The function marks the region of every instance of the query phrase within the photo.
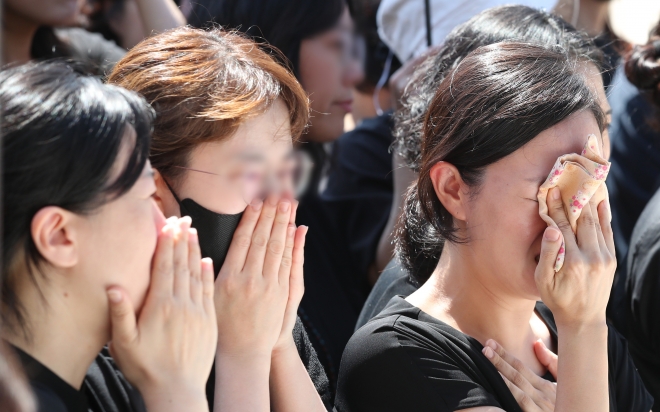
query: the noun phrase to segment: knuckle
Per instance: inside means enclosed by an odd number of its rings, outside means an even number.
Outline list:
[[[520,372],[522,372],[525,368],[525,367],[521,361],[515,358],[511,361],[511,363],[510,365],[516,370]]]
[[[286,269],[292,267],[292,258],[286,256],[282,258],[281,262],[281,266]]]
[[[583,224],[591,227],[595,227],[596,226],[596,222],[592,215],[587,213],[583,213],[582,215],[581,213],[580,219],[582,220]]]
[[[238,247],[245,249],[249,248],[252,240],[250,235],[242,234],[236,236],[233,241]]]
[[[262,235],[257,235],[253,237],[251,241],[251,245],[256,246],[261,248],[265,247],[268,243],[268,239]]]
[[[527,382],[523,376],[518,372],[516,372],[512,374],[512,379],[511,379],[515,386],[522,389],[525,385]]]
[[[279,255],[283,253],[285,247],[284,243],[278,240],[270,240],[268,243],[268,249],[272,254]]]
[[[534,406],[536,406],[532,399],[527,395],[526,394],[522,394],[520,398],[520,406],[524,409],[530,408]]]
[[[563,219],[557,222],[557,224],[558,228],[563,232],[565,231],[572,230],[572,229],[569,222]]]

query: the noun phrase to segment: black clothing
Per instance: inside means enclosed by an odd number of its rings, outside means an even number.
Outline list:
[[[626,319],[628,326],[628,338],[631,355],[647,388],[656,399],[660,399],[660,358],[658,354],[660,350],[660,323],[658,319],[660,311],[660,192],[658,190],[641,215],[633,232],[629,250],[627,270],[628,277],[625,292],[625,305]],[[660,402],[656,402],[654,409],[660,408]]]
[[[425,313],[400,297],[395,297],[384,311],[356,333],[347,346],[342,362],[335,405],[336,412],[376,411],[380,412],[397,411],[454,411],[471,407],[492,406],[511,412],[522,411],[495,367],[481,352],[483,346],[476,340]],[[643,385],[628,354],[626,342],[613,328],[609,328],[608,338],[610,399],[610,412],[649,412],[653,401]],[[557,339],[556,325],[550,311],[542,303],[538,303],[536,310],[548,327],[553,339]]]
[[[320,360],[327,373],[332,391],[335,385],[342,352],[353,332],[358,315],[367,294],[363,289],[359,280],[351,276],[351,267],[347,257],[349,252],[327,206],[321,199],[319,192],[328,160],[324,147],[317,143],[303,143],[300,148],[314,163],[313,173],[307,190],[299,199],[296,222],[309,227],[305,245],[305,293],[299,307],[298,313]]]
[[[330,411],[332,407],[332,398],[327,377],[323,368],[319,361],[313,348],[308,338],[300,319],[298,318],[295,323],[293,331],[294,341],[302,361],[310,377],[326,408]],[[213,407],[215,384],[215,364],[214,365],[210,377],[207,383],[206,391],[210,409],[212,411]]]
[[[392,112],[365,120],[353,130],[342,135],[335,143],[333,149],[333,160],[326,187],[321,196],[340,232],[341,239],[347,246],[349,263],[351,270],[350,276],[363,283],[362,287],[368,291],[367,278],[369,266],[375,262],[378,243],[389,218],[393,197],[392,154],[388,151],[393,141],[392,131],[393,127]]]
[[[613,84],[609,91],[608,98],[612,108],[612,122],[610,127],[611,151],[611,168],[606,182],[609,193],[612,215],[612,226],[618,264],[611,297],[608,307],[608,317],[621,333],[626,337],[628,324],[625,319],[624,297],[625,293],[627,259],[629,244],[635,224],[647,203],[660,186],[660,132],[653,129],[648,123],[654,114],[653,108],[645,97],[626,79],[624,71],[622,67],[617,70]]]
[[[83,392],[75,389],[38,361],[18,348],[14,348],[27,376],[38,403],[38,412],[88,412],[89,409],[86,396]]]
[[[660,185],[660,131],[653,130],[648,121],[653,118],[654,111],[647,99],[625,77],[624,71],[621,67],[616,74],[615,80],[608,97],[612,110],[612,121],[609,132],[611,141],[611,169],[606,182],[609,193],[613,218],[612,222],[618,262],[621,268],[628,253],[629,241],[636,222],[648,202]]]
[[[92,406],[91,410],[95,412],[146,412],[146,407],[138,390],[129,383],[117,366],[106,347],[99,354],[87,372],[83,385],[89,401]]]
[[[305,248],[305,295],[300,306],[299,314],[309,334],[311,340],[327,372],[333,390],[335,385],[341,357],[345,346],[353,332],[356,321],[370,289],[367,279],[368,267],[374,262],[378,242],[389,216],[393,196],[392,167],[392,158],[388,151],[392,138],[392,120],[389,114],[364,121],[352,131],[343,135],[333,144],[331,160],[321,144],[305,143],[300,147],[314,160],[315,168],[309,190],[301,197],[297,218],[298,223],[310,226]],[[328,166],[329,170],[325,187],[323,173]]]
[[[363,326],[382,311],[388,304],[393,297],[398,296],[407,297],[419,288],[410,278],[407,271],[404,270],[397,258],[393,258],[379,277],[369,295],[361,312],[355,328],[356,331]]]
[[[75,389],[38,361],[14,346],[38,401],[39,412],[147,412],[139,394],[126,380],[116,366],[105,349],[96,358],[94,364],[90,367],[80,390]]]

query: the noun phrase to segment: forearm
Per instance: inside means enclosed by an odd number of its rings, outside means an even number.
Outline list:
[[[285,348],[273,354],[270,375],[270,382],[271,404],[273,411],[278,412],[325,412],[326,410],[317,391],[310,377],[301,360],[295,345],[293,342]]]
[[[556,405],[555,412],[580,411],[609,411],[608,362],[608,355],[607,348],[608,332],[605,320],[601,323],[587,326],[571,326],[563,327],[558,324],[558,368]]]
[[[158,33],[187,24],[186,19],[173,0],[136,0],[140,11],[141,18],[145,31],[145,36],[150,36],[154,32]]]
[[[269,397],[269,387],[270,355],[258,356],[227,356],[219,354],[216,356],[214,410],[216,412],[270,412]]]

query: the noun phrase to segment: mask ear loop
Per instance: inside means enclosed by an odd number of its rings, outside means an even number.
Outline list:
[[[181,205],[181,202],[179,198],[169,183],[168,180],[163,177],[163,180],[170,191],[175,199],[177,203],[177,204]]]
[[[390,49],[386,60],[383,71],[375,88],[372,98],[375,109],[378,116],[381,116],[383,113],[379,100],[379,96],[380,92],[389,78],[390,71],[393,58],[393,53]]]

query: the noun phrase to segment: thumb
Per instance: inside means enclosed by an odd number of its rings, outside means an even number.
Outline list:
[[[562,235],[559,229],[552,227],[547,227],[543,235],[543,236],[539,261],[535,274],[535,280],[540,290],[548,288],[552,283],[555,274],[554,269],[558,256],[559,251],[562,245]]]
[[[543,342],[540,338],[538,341],[534,343],[534,350],[538,360],[545,367],[546,367],[557,381],[557,376],[558,356],[547,348]]]
[[[124,346],[134,341],[137,337],[136,315],[132,304],[122,289],[117,287],[114,287],[107,290],[107,294],[109,303],[111,326],[111,338],[114,346],[117,345]]]

